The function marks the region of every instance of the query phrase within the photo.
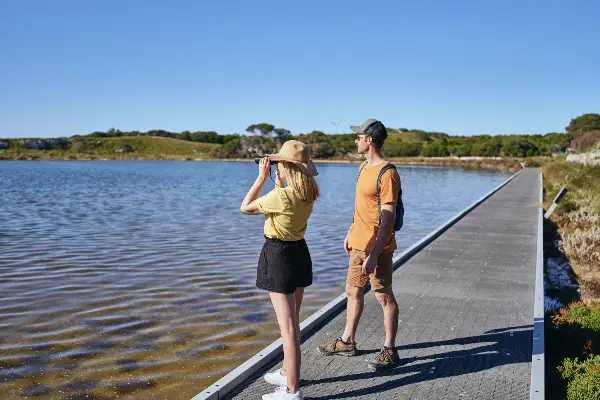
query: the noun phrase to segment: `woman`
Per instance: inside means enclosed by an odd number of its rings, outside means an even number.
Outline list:
[[[265,214],[264,235],[266,240],[259,258],[256,284],[258,288],[269,291],[270,297],[275,310],[282,337],[284,354],[283,368],[265,375],[265,380],[280,387],[274,392],[263,396],[263,400],[302,400],[303,396],[299,384],[300,362],[300,343],[299,312],[305,288],[312,284],[312,264],[308,248],[304,239],[307,223],[312,211],[314,202],[320,194],[318,184],[314,178],[317,174],[316,166],[311,162],[309,148],[300,141],[291,140],[285,142],[278,153],[262,158],[259,164],[259,173],[257,179],[248,192],[241,205],[241,212],[251,215]],[[271,162],[276,162],[277,181],[275,189],[261,197],[257,198],[269,175]],[[284,180],[289,184],[284,187]]]

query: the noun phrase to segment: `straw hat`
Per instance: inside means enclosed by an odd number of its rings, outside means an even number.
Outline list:
[[[296,140],[287,140],[282,146],[278,153],[269,155],[270,160],[277,161],[284,161],[296,164],[302,172],[312,176],[318,175],[316,167],[310,157],[310,151],[308,145]]]

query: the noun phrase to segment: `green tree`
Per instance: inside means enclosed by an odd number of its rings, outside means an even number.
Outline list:
[[[569,125],[565,128],[568,133],[576,136],[584,133],[588,131],[593,130],[600,129],[600,114],[588,113],[572,119]]]
[[[465,142],[456,148],[455,153],[456,157],[466,157],[471,155],[471,148],[472,148],[470,144]]]
[[[185,131],[181,133],[178,138],[181,140],[191,141],[192,140],[192,136],[190,132],[189,131]]]
[[[503,145],[503,151],[504,155],[514,157],[528,157],[534,156],[539,154],[539,150],[535,144],[528,139],[524,137],[516,136],[512,136],[507,138]]]
[[[495,136],[490,139],[490,140],[487,147],[487,154],[485,154],[489,157],[497,157],[501,155],[502,148],[503,144],[503,140],[501,136]]]
[[[471,156],[487,156],[488,148],[488,142],[486,141],[477,141],[472,145],[470,153]]]
[[[385,156],[394,157],[415,157],[420,155],[423,143],[412,143],[397,141],[393,141],[387,142],[387,140],[383,148],[383,152]]]
[[[71,149],[73,152],[80,153],[85,152],[86,150],[86,145],[82,142],[78,141],[74,143],[73,144]]]
[[[240,152],[241,146],[241,140],[242,139],[239,138],[232,140],[222,145],[222,146],[218,148],[221,149],[224,157],[235,157],[240,155],[239,150]]]
[[[253,134],[258,134],[262,136],[266,137],[270,136],[275,128],[274,125],[269,124],[265,123],[260,123],[258,124],[254,124],[247,127],[246,131]]]
[[[199,131],[191,134],[192,140],[194,141],[208,143],[223,143],[224,141],[222,137],[215,132],[213,131]]]
[[[427,143],[422,146],[420,153],[421,156],[426,157],[442,157],[447,155],[447,149],[442,143],[438,142],[434,142],[432,143]]]

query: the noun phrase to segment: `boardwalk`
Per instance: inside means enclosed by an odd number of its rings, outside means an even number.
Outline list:
[[[399,304],[400,320],[397,344],[402,363],[399,367],[384,373],[370,372],[366,367],[368,360],[374,357],[383,343],[384,335],[382,310],[371,292],[366,295],[365,307],[356,339],[363,354],[352,358],[323,356],[314,351],[317,345],[342,335],[345,322],[345,309],[303,337],[301,383],[306,398],[314,400],[337,399],[528,399],[531,374],[532,338],[538,219],[539,173],[529,168],[468,214],[398,269],[394,275],[394,290]],[[263,369],[221,399],[260,399],[262,394],[270,392],[275,388],[262,380]],[[269,371],[280,366],[280,357],[268,366]]]

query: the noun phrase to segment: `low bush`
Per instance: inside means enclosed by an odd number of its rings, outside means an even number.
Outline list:
[[[588,357],[586,360],[580,362],[578,358],[572,359],[568,358],[564,360],[562,365],[558,368],[563,378],[568,381],[567,390],[567,400],[595,400],[600,399],[600,355]]]

